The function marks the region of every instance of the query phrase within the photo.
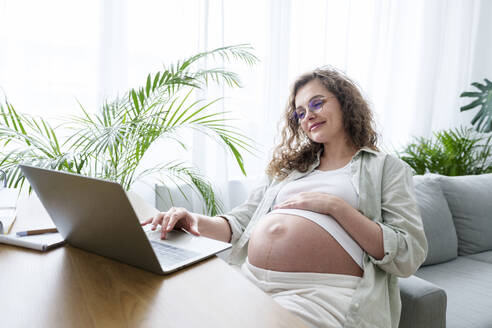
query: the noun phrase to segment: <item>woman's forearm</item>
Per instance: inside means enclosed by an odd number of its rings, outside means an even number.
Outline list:
[[[384,256],[384,250],[383,233],[381,227],[375,222],[371,220],[354,208],[346,204],[341,204],[333,210],[332,214],[342,226],[366,252],[374,258],[378,260],[382,259]]]
[[[221,217],[216,216],[212,217],[199,214],[195,214],[198,220],[198,229],[201,235],[210,238],[218,240],[225,242],[230,242],[232,233],[230,226],[227,220]]]

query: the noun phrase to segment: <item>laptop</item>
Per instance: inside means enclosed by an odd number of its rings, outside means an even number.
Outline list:
[[[159,212],[135,194],[126,193],[119,183],[26,165],[18,165],[36,193],[61,235],[67,243],[75,247],[135,266],[159,274],[168,274],[214,255],[230,248],[231,244],[201,236],[197,237],[181,230],[173,230],[168,233],[165,240],[160,240],[160,227],[152,232],[150,224],[143,227],[139,223]]]

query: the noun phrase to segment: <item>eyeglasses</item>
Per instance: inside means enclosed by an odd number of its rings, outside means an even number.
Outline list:
[[[322,97],[316,98],[310,101],[308,105],[308,109],[313,113],[316,113],[320,111],[329,98],[336,98],[333,96],[329,97]],[[306,109],[302,107],[295,109],[293,117],[296,122],[298,123],[304,119],[306,117],[307,113]]]

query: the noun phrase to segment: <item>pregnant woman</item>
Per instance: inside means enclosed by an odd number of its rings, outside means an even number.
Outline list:
[[[371,110],[355,84],[343,74],[333,69],[318,69],[300,76],[294,83],[283,120],[280,143],[276,148],[266,171],[265,181],[255,188],[246,202],[224,215],[213,217],[192,213],[182,208],[171,208],[142,224],[162,225],[162,239],[172,228],[184,228],[192,233],[230,242],[233,246],[229,261],[240,266],[244,275],[283,306],[301,318],[309,327],[398,327],[401,306],[397,278],[412,275],[424,260],[427,252],[427,245],[418,209],[414,199],[411,170],[405,163],[394,157],[378,151]]]

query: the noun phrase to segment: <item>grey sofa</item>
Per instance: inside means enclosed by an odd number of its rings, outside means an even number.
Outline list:
[[[422,176],[415,176],[414,181],[416,198],[420,209],[429,246],[428,255],[424,263],[414,276],[399,280],[402,304],[402,313],[400,323],[401,328],[411,327],[492,328],[492,174],[472,176],[451,177],[429,174]]]

